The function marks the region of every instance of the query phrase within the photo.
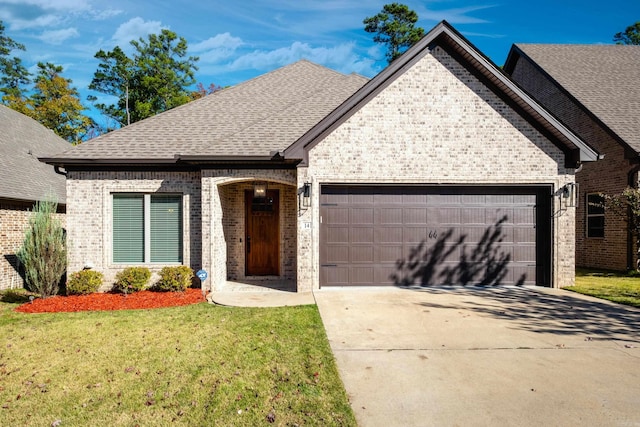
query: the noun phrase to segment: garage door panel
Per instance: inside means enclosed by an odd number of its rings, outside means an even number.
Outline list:
[[[505,284],[537,284],[536,274],[544,273],[546,267],[540,269],[538,257],[546,252],[539,247],[540,228],[536,222],[545,217],[538,214],[537,198],[548,199],[546,188],[528,189],[514,188],[511,194],[509,188],[451,187],[349,187],[348,203],[321,206],[321,285],[335,284],[368,285],[396,285],[410,283],[422,285],[447,284],[480,284],[484,285]],[[331,199],[321,196],[321,200],[344,200],[345,193],[330,188]],[[332,268],[339,268],[339,273],[327,273]],[[348,268],[348,276],[345,280],[344,267]],[[349,224],[343,224],[346,216]]]
[[[485,218],[486,212],[484,208],[474,207],[470,207],[463,210],[461,214],[462,222],[464,224],[472,224],[485,225],[486,220]]]
[[[348,286],[350,283],[349,272],[350,268],[347,266],[325,266],[320,269],[320,276],[322,283],[331,286]]]
[[[375,243],[380,244],[402,244],[403,240],[403,228],[399,227],[386,227],[384,228],[376,228],[375,233]]]
[[[333,207],[335,208],[328,209],[325,214],[326,218],[326,223],[334,225],[348,225],[350,217],[350,210],[346,208],[341,208]]]
[[[349,255],[350,253],[349,260],[352,263],[367,263],[372,264],[375,262],[374,253],[374,246],[363,246],[359,245],[357,246],[352,246],[351,245]]]
[[[326,248],[321,251],[321,255],[324,263],[337,264],[348,264],[350,261],[350,248],[347,244],[342,246],[331,246],[330,249]]]
[[[428,207],[427,210],[427,218],[430,224],[451,225],[458,225],[462,223],[462,217],[460,208],[447,207]]]
[[[375,223],[382,225],[403,225],[403,208],[380,208],[375,210]]]
[[[387,245],[383,246],[377,245],[375,248],[376,253],[375,258],[376,263],[395,263],[402,258],[403,254],[403,245]]]
[[[349,229],[349,242],[355,244],[367,243],[374,244],[374,227],[353,227]]]
[[[325,234],[325,238],[327,243],[332,244],[345,244],[349,243],[349,227],[333,227],[331,228],[327,228]]]

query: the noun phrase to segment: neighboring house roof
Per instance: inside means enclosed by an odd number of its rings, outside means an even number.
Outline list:
[[[69,148],[70,144],[36,121],[1,104],[0,107],[0,198],[24,201],[41,201],[52,195],[60,205],[65,203],[65,177],[55,172],[53,167],[38,161],[38,157],[55,155]]]
[[[503,100],[522,115],[535,127],[565,152],[566,164],[571,167],[576,167],[580,161],[595,161],[598,157],[598,153],[568,129],[517,85],[489,59],[450,25],[443,20],[418,42],[371,80],[348,100],[320,122],[303,137],[285,151],[285,157],[300,157],[306,161],[308,150],[316,144],[390,84],[410,67],[430,52],[436,44],[442,47]]]
[[[520,56],[526,58],[579,103],[620,140],[636,153],[640,153],[640,46],[626,45],[577,45],[555,44],[516,44],[512,48],[505,65],[505,71],[511,74]]]
[[[93,139],[52,158],[43,160],[54,164],[95,163],[109,164],[118,163],[170,163],[187,159],[221,159],[230,161],[239,158],[267,159],[284,150],[363,85],[368,79],[355,74],[345,75],[308,61],[302,60],[235,86],[227,88],[197,100]]]

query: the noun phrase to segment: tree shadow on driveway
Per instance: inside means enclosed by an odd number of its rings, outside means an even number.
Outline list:
[[[421,289],[412,291],[437,294],[448,293],[455,294],[456,297],[451,304],[424,301],[417,303],[425,308],[467,310],[480,316],[508,321],[507,327],[515,329],[539,333],[547,333],[570,336],[575,335],[584,335],[590,339],[622,339],[629,341],[640,342],[640,310],[635,308],[586,297],[563,290],[557,290],[499,287],[489,288],[461,288],[449,289],[443,288]]]

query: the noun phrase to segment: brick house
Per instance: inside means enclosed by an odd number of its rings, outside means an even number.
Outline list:
[[[510,51],[504,69],[518,84],[576,134],[605,157],[598,162],[586,163],[576,172],[576,180],[579,185],[579,197],[576,212],[576,266],[620,270],[635,268],[636,254],[626,221],[620,214],[602,208],[602,194],[619,194],[628,186],[638,189],[638,171],[640,167],[640,121],[637,116],[640,109],[640,46],[608,45],[570,45],[516,44]]]
[[[44,200],[50,196],[57,200],[60,214],[65,211],[65,177],[55,172],[53,167],[39,162],[37,157],[50,156],[68,149],[70,144],[34,120],[5,106],[0,105],[0,123],[2,130],[0,134],[0,289],[21,288],[25,284],[19,270],[16,253],[23,243],[24,235],[35,202]],[[64,221],[64,215],[59,217]]]
[[[562,286],[574,283],[574,209],[568,207],[564,191],[574,180],[574,170],[584,161],[594,161],[598,154],[538,105],[451,26],[443,21],[407,52],[370,81],[357,75],[344,75],[303,60],[100,137],[43,161],[67,169],[69,270],[74,272],[89,263],[105,274],[106,283],[127,265],[146,265],[155,270],[166,264],[184,264],[210,273],[202,287],[216,292],[232,282],[252,283],[304,292],[321,287],[361,285],[500,284]]]

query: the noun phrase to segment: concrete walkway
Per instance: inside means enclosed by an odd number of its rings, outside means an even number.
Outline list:
[[[270,307],[291,306],[315,304],[314,295],[310,292],[302,293],[274,290],[258,290],[254,291],[247,291],[241,292],[233,291],[213,292],[208,295],[209,302],[219,305],[241,307]]]
[[[339,370],[360,426],[640,426],[640,311],[563,291],[516,289],[460,289],[422,290],[382,289],[334,289],[317,291],[315,296]]]

